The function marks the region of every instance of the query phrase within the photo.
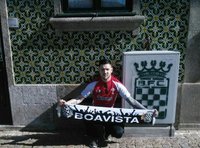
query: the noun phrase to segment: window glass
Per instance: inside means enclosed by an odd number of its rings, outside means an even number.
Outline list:
[[[125,7],[126,5],[126,0],[101,0],[101,6],[104,7]]]
[[[122,13],[131,13],[127,15],[131,15],[133,3],[133,0],[61,0],[61,8],[64,15],[92,15],[96,13],[100,13],[97,15],[122,15]]]
[[[93,6],[93,0],[68,0],[68,7],[69,9],[80,8],[92,8]]]

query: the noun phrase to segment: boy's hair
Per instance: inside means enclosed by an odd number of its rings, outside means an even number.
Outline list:
[[[111,66],[111,64],[110,60],[106,59],[102,59],[99,61],[99,65],[97,66],[100,66],[106,64],[110,64]]]

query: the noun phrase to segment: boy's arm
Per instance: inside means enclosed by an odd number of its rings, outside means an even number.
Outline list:
[[[140,103],[136,100],[130,96],[131,97],[127,97],[126,100],[133,108],[140,109],[148,109],[146,108]]]
[[[79,104],[85,99],[81,94],[78,98],[76,98],[66,101],[62,99],[59,100],[58,103],[59,106],[62,106],[66,104],[67,105],[76,104],[74,105]]]

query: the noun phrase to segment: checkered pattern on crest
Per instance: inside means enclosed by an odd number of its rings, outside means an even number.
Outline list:
[[[158,118],[159,119],[163,119],[165,118],[167,113],[168,89],[167,87],[150,87],[152,88],[146,87],[135,87],[135,93],[134,98],[143,105],[147,108],[150,109],[157,109],[159,113]]]

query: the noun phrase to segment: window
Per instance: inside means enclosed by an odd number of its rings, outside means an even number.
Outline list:
[[[132,11],[133,5],[133,0],[61,0],[61,8],[62,14],[68,16],[68,15],[72,15],[83,16],[83,15],[90,16],[98,16],[121,15],[125,15],[123,14],[129,15],[133,15]]]
[[[126,30],[134,30],[139,27],[140,24],[143,23],[145,17],[140,15],[140,0],[54,0],[54,16],[50,18],[50,22],[54,28],[58,30],[69,31],[95,31]]]

